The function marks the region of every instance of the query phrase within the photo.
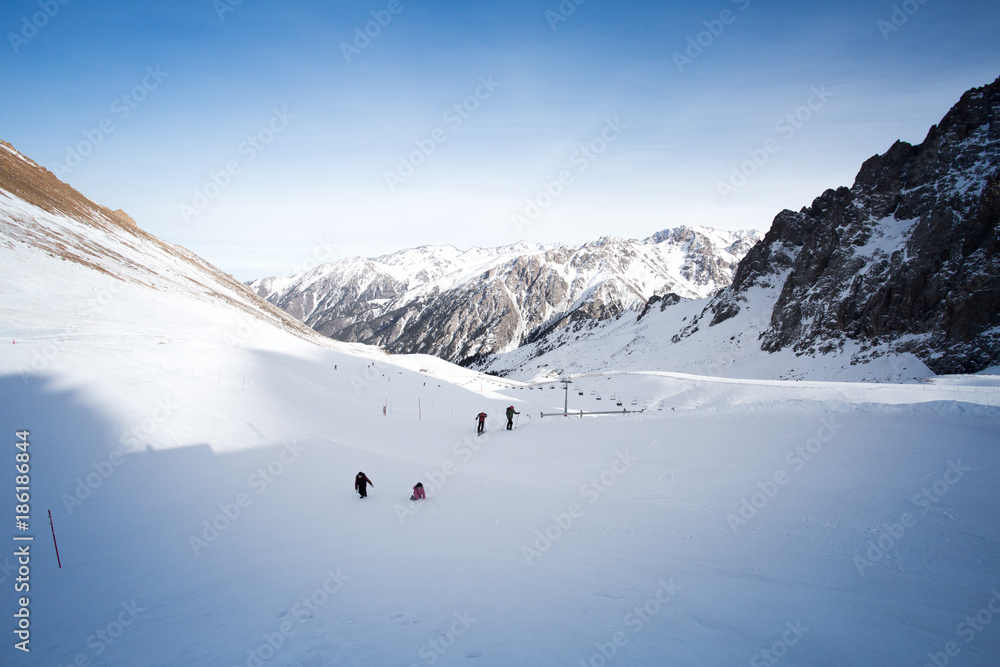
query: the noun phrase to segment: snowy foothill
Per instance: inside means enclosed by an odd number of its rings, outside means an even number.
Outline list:
[[[541,368],[518,379],[482,375],[428,356],[396,357],[368,347],[335,343],[282,325],[208,273],[177,269],[166,254],[118,248],[125,260],[94,256],[100,270],[16,240],[10,209],[4,209],[0,376],[7,447],[8,547],[0,560],[6,633],[0,656],[4,665],[613,665],[995,665],[1000,659],[1000,449],[1000,380],[995,376],[939,377],[903,384],[774,379],[774,373],[728,377],[662,369],[652,356],[575,375],[567,391]],[[18,431],[30,442],[30,531],[15,531],[14,466]],[[15,592],[18,564],[13,537],[30,535],[30,592]],[[30,596],[30,653],[15,649],[19,597]],[[92,246],[109,247],[126,231],[86,231]],[[190,277],[155,281],[128,263],[159,263],[151,274]],[[374,482],[363,501],[352,488],[358,470]],[[51,231],[56,222],[24,207],[17,210]],[[427,500],[407,500],[417,481],[427,488]],[[600,408],[645,412],[581,417]],[[502,414],[512,404],[519,413],[510,432]],[[477,437],[475,416],[488,412],[486,434]],[[85,226],[64,218],[59,235]],[[540,417],[561,410],[566,400],[572,416]],[[57,563],[47,511],[60,549]]]

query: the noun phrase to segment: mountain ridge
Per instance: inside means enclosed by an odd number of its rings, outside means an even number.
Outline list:
[[[342,340],[378,345],[394,353],[426,353],[460,363],[486,354],[513,349],[542,331],[558,329],[580,319],[599,321],[631,309],[639,309],[651,295],[677,293],[686,298],[703,298],[728,283],[738,260],[761,235],[753,230],[728,232],[701,227],[680,227],[637,240],[608,235],[580,246],[523,242],[492,248],[472,248],[464,252],[452,246],[422,246],[372,258],[350,258],[332,262],[292,278],[263,278],[248,284],[261,296],[326,335]]]
[[[744,296],[753,286],[781,285],[767,328],[761,335],[764,352],[790,348],[799,353],[831,352],[849,339],[872,347],[887,339],[895,342],[888,349],[915,354],[937,373],[973,372],[1000,363],[1000,127],[1000,77],[991,84],[967,91],[917,147],[898,140],[886,153],[865,160],[852,187],[827,190],[807,208],[779,213],[764,239],[749,253],[737,270],[732,285],[709,304],[711,327],[737,314]]]
[[[863,161],[852,187],[829,189],[799,211],[781,210],[760,242],[748,251],[735,270],[732,282],[695,309],[693,303],[679,309],[677,299],[650,297],[636,322],[618,322],[573,336],[560,332],[533,340],[530,348],[477,360],[477,368],[515,377],[533,377],[533,369],[572,369],[573,373],[606,368],[610,362],[632,370],[628,355],[639,354],[664,370],[750,376],[781,367],[779,378],[830,377],[885,381],[922,378],[929,374],[966,374],[1000,366],[1000,77],[991,84],[967,91],[918,146],[897,140],[886,152]],[[595,356],[573,346],[580,337],[606,352]]]
[[[158,289],[178,289],[200,300],[209,301],[216,300],[253,318],[268,322],[301,338],[325,345],[329,342],[291,316],[260,298],[240,282],[185,248],[169,243],[142,229],[127,213],[97,204],[18,151],[8,142],[0,141],[0,236],[8,249],[15,249],[15,243],[24,243],[29,248],[96,271],[109,278],[109,287],[102,292],[105,298],[121,283],[135,283]]]

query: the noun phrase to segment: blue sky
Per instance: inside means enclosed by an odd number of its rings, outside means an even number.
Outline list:
[[[828,188],[851,184],[863,160],[890,147],[897,138],[918,143],[966,89],[992,82],[1000,73],[1000,4],[956,1],[800,3],[747,0],[677,3],[586,1],[426,2],[419,0],[269,3],[258,0],[205,0],[158,3],[7,0],[0,9],[1,137],[97,202],[127,211],[148,231],[193,250],[240,279],[287,274],[317,257],[372,256],[418,245],[493,246],[521,240],[578,244],[607,234],[639,238],[680,224],[766,230],[779,210],[804,206]]]

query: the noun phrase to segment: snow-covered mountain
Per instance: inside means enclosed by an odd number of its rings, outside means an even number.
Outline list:
[[[899,141],[887,152],[865,161],[852,187],[827,191],[800,212],[785,210],[777,215],[770,230],[739,264],[732,284],[701,305],[675,306],[676,299],[650,299],[641,322],[610,323],[587,332],[558,332],[519,351],[485,360],[478,367],[518,377],[532,377],[547,369],[634,368],[628,356],[643,360],[643,367],[757,377],[776,371],[779,377],[812,377],[881,380],[919,377],[932,373],[971,373],[1000,365],[1000,78],[992,84],[968,91],[918,147]]]
[[[652,296],[673,293],[686,298],[705,298],[729,284],[738,261],[761,236],[755,231],[727,232],[699,227],[680,227],[638,241],[609,237],[578,247],[522,243],[496,248],[474,248],[464,252],[449,246],[426,246],[372,259],[353,258],[336,261],[291,278],[265,278],[250,283],[255,292],[325,335],[341,340],[378,345],[393,353],[428,353],[456,362],[491,353],[507,351],[550,331],[557,331],[576,320],[600,321],[640,307]]]
[[[292,321],[190,253],[148,236],[122,215],[91,203],[6,147],[0,149],[0,427],[7,437],[7,509],[10,546],[0,557],[0,605],[9,622],[0,665],[384,666],[715,665],[828,665],[942,664],[958,654],[965,665],[996,665],[1000,656],[1000,633],[982,629],[998,599],[1000,380],[986,375],[908,384],[731,380],[664,372],[606,373],[575,379],[569,399],[574,418],[539,416],[562,410],[564,395],[554,384],[528,386],[479,374],[426,355],[387,355],[373,347],[332,341]],[[576,417],[576,409],[606,406],[612,396],[650,406],[646,413]],[[654,332],[699,302],[683,301],[665,309],[651,307],[640,323]],[[364,501],[351,488],[359,469],[375,483]],[[511,404],[521,413],[512,432],[497,418]],[[474,414],[489,413],[486,434],[475,437]],[[425,501],[407,501],[418,480],[428,490]],[[632,324],[624,317],[596,324],[595,330]],[[728,333],[738,315],[712,328]]]
[[[719,294],[700,317],[686,327],[681,337],[690,336],[700,327],[707,329],[739,314],[745,305],[759,312],[758,300],[768,303],[769,319],[760,332],[760,348],[768,353],[789,348],[802,356],[840,352],[850,343],[860,346],[851,357],[851,363],[863,363],[887,353],[912,352],[937,373],[975,372],[1000,363],[1000,77],[990,85],[968,91],[918,147],[898,141],[888,152],[865,161],[852,187],[826,191],[807,208],[779,213],[766,237],[744,259],[730,288]]]
[[[312,330],[260,298],[244,285],[184,248],[163,241],[139,228],[133,219],[121,210],[113,211],[91,201],[6,142],[0,141],[0,238],[7,251],[20,246],[28,255],[17,254],[6,261],[13,262],[41,254],[96,271],[97,278],[70,285],[78,292],[74,322],[100,322],[111,301],[117,300],[127,286],[151,287],[158,292],[178,292],[203,303],[224,304],[253,323],[266,322],[312,341],[321,340]],[[33,299],[38,295],[30,288],[23,293],[5,294],[6,298]],[[41,267],[29,264],[18,275],[34,275],[42,271]],[[72,335],[73,331],[62,331],[52,335]]]

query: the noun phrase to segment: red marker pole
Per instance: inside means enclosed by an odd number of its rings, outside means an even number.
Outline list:
[[[61,560],[59,556],[58,547],[54,531],[54,527],[51,515],[51,510],[48,510],[48,514],[50,522],[50,526],[52,533],[55,550],[57,557],[57,562],[61,570]]]

